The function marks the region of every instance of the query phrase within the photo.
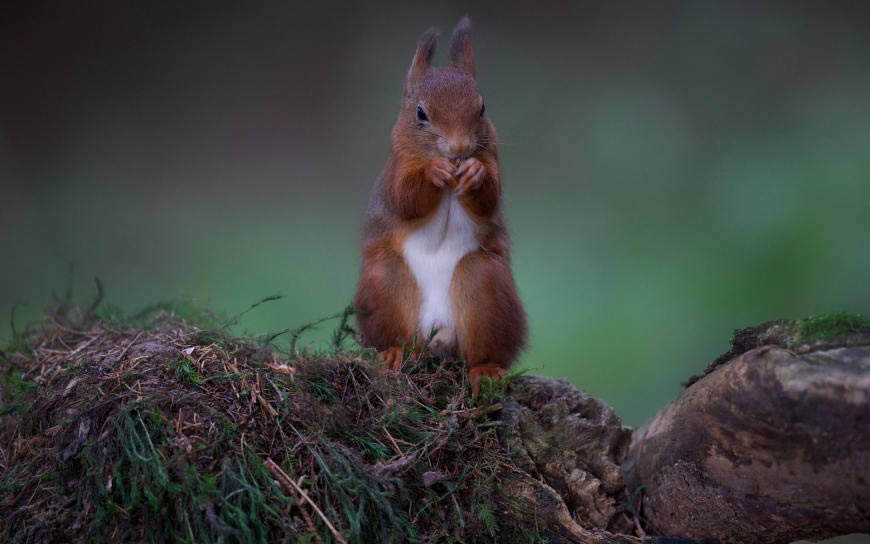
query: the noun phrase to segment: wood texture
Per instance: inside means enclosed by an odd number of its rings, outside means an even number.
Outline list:
[[[714,537],[725,543],[786,543],[801,539],[819,539],[840,534],[870,532],[870,346],[836,347],[799,355],[781,346],[767,345],[749,350],[720,365],[688,387],[681,396],[661,410],[656,417],[635,432],[624,470],[629,489],[643,488],[643,515],[659,534],[688,537]]]

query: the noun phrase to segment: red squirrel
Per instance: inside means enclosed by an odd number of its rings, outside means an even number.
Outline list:
[[[428,347],[437,355],[465,359],[472,388],[476,393],[480,377],[502,377],[524,343],[526,331],[525,314],[515,288],[509,260],[509,239],[500,205],[501,181],[497,152],[497,136],[477,86],[470,36],[470,19],[466,16],[456,25],[449,47],[450,67],[430,67],[439,31],[432,27],[420,37],[406,80],[399,115],[392,131],[391,153],[372,191],[361,238],[362,263],[354,305],[364,311],[356,316],[362,343],[375,348],[388,368],[399,370],[403,359],[403,346],[419,346],[434,332]]]

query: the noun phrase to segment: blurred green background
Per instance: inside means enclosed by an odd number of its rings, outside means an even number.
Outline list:
[[[843,309],[867,314],[870,307],[870,35],[864,3],[727,2],[439,3],[352,4],[230,3],[66,3],[0,7],[0,317],[19,302],[18,324],[38,317],[53,288],[62,290],[72,262],[76,296],[84,302],[93,294],[92,276],[103,279],[109,302],[130,310],[173,296],[188,296],[229,315],[274,292],[287,296],[245,316],[238,331],[265,332],[290,327],[339,311],[350,301],[358,270],[357,237],[368,193],[389,151],[389,133],[417,36],[429,25],[440,25],[445,37],[463,12],[472,15],[479,84],[502,141],[500,152],[515,275],[529,317],[531,338],[519,364],[541,374],[560,376],[612,404],[629,425],[640,424],[680,390],[679,382],[727,349],[731,329],[774,319]],[[332,324],[306,339],[320,343]],[[11,334],[3,316],[0,341]],[[435,59],[444,63],[444,42]]]

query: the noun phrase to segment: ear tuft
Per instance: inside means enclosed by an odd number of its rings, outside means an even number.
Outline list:
[[[408,79],[409,83],[419,81],[425,74],[433,58],[438,37],[440,33],[439,29],[435,27],[431,27],[424,32],[418,40],[417,47],[408,75]]]
[[[473,54],[471,44],[471,25],[470,18],[466,15],[459,21],[452,34],[448,56],[452,66],[473,76],[475,75],[475,68]]]

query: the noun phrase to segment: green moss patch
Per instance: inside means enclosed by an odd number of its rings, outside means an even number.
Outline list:
[[[791,321],[790,325],[795,331],[794,342],[809,342],[828,339],[843,334],[855,333],[870,329],[870,319],[862,315],[848,312],[829,312],[798,320]]]
[[[703,373],[693,376],[682,384],[687,387],[691,385],[725,363],[746,352],[764,345],[772,345],[786,348],[799,354],[839,347],[870,345],[870,319],[860,314],[848,312],[828,312],[801,319],[781,320],[768,321],[757,326],[735,330],[730,341],[731,348],[709,364]]]

